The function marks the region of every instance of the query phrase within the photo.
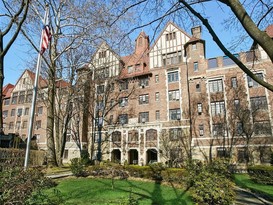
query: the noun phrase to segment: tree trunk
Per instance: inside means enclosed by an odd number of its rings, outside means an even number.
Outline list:
[[[1,30],[0,31],[0,86],[1,94],[3,89],[4,73],[4,56],[2,55],[3,49],[3,38]],[[2,116],[3,94],[2,94],[0,102],[0,134],[3,134],[3,116]]]
[[[48,98],[47,117],[47,152],[48,166],[55,166],[59,165],[57,163],[55,146],[54,133],[54,111],[55,91],[55,84],[54,80],[55,74],[55,69],[52,65],[49,70],[48,89]]]

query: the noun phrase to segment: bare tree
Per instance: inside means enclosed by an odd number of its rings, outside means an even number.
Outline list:
[[[23,24],[26,19],[29,7],[30,1],[28,0],[21,0],[21,2],[11,0],[11,1],[6,0],[2,0],[0,3],[1,7],[1,12],[0,17],[1,21],[0,32],[0,89],[1,95],[2,97],[2,92],[4,80],[4,59],[7,53],[18,36],[20,32],[21,28]],[[2,105],[2,98],[1,96],[0,105],[0,133],[3,133],[3,128]],[[5,43],[5,38],[9,38],[8,39]]]

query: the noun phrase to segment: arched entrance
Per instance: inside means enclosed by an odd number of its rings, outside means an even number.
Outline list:
[[[121,161],[121,151],[118,149],[114,149],[111,154],[111,161],[116,163],[120,163]]]
[[[130,151],[129,149],[128,156],[128,160],[129,164],[138,164],[138,151],[135,149],[131,149]]]
[[[153,163],[158,161],[158,153],[156,149],[148,149],[146,153],[147,161],[146,161],[148,164]]]

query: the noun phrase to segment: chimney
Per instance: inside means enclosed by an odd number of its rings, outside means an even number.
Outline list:
[[[191,29],[192,35],[192,36],[196,38],[201,39],[201,26],[198,26],[194,27]]]

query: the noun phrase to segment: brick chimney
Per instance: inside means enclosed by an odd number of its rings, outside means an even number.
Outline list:
[[[192,36],[196,38],[201,39],[201,26],[198,26],[194,27],[191,29],[192,35]]]

